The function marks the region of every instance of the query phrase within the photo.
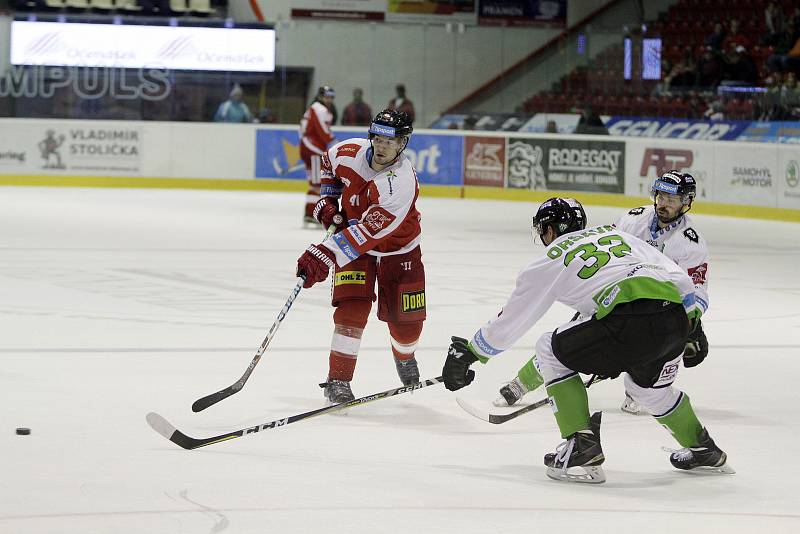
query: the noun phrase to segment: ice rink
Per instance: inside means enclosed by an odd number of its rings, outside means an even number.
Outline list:
[[[455,402],[457,396],[488,409],[499,385],[513,376],[540,334],[566,321],[572,312],[558,304],[516,347],[485,366],[476,364],[477,380],[456,394],[439,385],[351,409],[347,416],[328,415],[191,451],[183,450],[150,429],[144,415],[155,410],[188,435],[205,438],[321,407],[332,324],[327,283],[302,292],[243,391],[197,415],[189,409],[193,401],[239,379],[295,284],[294,263],[306,246],[321,239],[322,231],[300,229],[303,196],[289,193],[4,187],[0,191],[0,528],[3,534],[60,533],[441,533],[567,532],[660,533],[794,533],[800,531],[795,462],[798,456],[800,311],[800,225],[698,215],[694,217],[711,250],[710,311],[703,323],[712,348],[704,364],[681,372],[676,385],[688,393],[701,420],[728,455],[736,475],[704,475],[673,470],[661,446],[678,447],[667,432],[649,417],[621,415],[622,380],[600,383],[589,390],[591,408],[605,410],[602,432],[608,483],[598,486],[557,483],[546,478],[541,457],[562,442],[549,407],[540,409],[502,425],[491,425],[468,416]],[[439,376],[451,335],[469,336],[498,310],[513,287],[517,271],[542,250],[530,237],[533,204],[422,198],[428,315],[417,355],[423,378]],[[359,397],[399,386],[385,326],[372,313],[362,346],[352,390]],[[611,222],[625,210],[587,206],[590,225]],[[15,427],[31,427],[31,436],[15,436]]]

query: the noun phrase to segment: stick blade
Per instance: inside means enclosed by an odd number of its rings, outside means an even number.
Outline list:
[[[190,450],[201,446],[202,440],[197,440],[186,435],[178,430],[162,416],[154,412],[151,412],[146,415],[146,420],[150,427],[167,439],[185,449]]]
[[[468,413],[473,416],[477,418],[486,422],[490,422],[490,415],[488,412],[480,410],[468,403],[461,398],[457,396],[456,401],[461,408]]]
[[[231,386],[224,389],[206,396],[195,401],[192,405],[192,411],[196,413],[201,411],[221,401],[237,392],[242,387],[236,388]]]

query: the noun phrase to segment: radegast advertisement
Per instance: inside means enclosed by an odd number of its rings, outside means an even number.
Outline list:
[[[510,137],[507,148],[508,160],[507,188],[542,190],[564,190],[612,193],[624,193],[625,185],[625,143],[613,141],[565,140],[519,138]]]
[[[462,136],[452,135],[413,133],[408,146],[403,152],[412,162],[422,184],[452,185],[461,184],[463,153]],[[257,129],[256,133],[255,176],[259,178],[306,179],[305,166],[300,158],[298,129],[293,128]],[[348,131],[344,132],[334,130],[335,139],[334,143],[351,138],[361,138],[365,136]]]

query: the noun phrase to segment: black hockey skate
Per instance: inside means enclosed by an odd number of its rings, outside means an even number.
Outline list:
[[[330,405],[332,405],[349,402],[355,399],[350,386],[350,382],[338,380],[329,380],[326,382],[319,385],[324,388],[324,395]]]
[[[395,363],[398,375],[401,380],[403,385],[406,386],[417,384],[420,380],[420,376],[416,359],[413,357],[406,360],[400,360],[395,357]]]
[[[598,484],[607,481],[602,465],[605,460],[600,441],[600,427],[602,412],[595,412],[590,419],[590,429],[577,432],[572,435],[558,447],[555,453],[549,453],[545,455],[544,462],[547,467],[546,473],[549,478],[559,481]]]
[[[500,388],[499,392],[500,394],[493,403],[494,405],[503,407],[512,406],[518,402],[521,398],[529,392],[528,388],[522,383],[518,376],[511,381]]]
[[[670,460],[673,466],[682,470],[691,470],[698,469],[699,471],[716,472],[726,474],[734,474],[735,470],[727,464],[727,455],[717,446],[704,427],[698,439],[698,444],[692,447],[671,451]]]

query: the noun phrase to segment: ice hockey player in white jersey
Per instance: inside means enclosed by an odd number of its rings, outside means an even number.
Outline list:
[[[600,441],[600,412],[590,417],[587,392],[579,373],[615,378],[625,372],[626,391],[672,433],[683,449],[671,453],[670,460],[675,468],[687,470],[699,468],[733,474],[725,455],[699,421],[687,395],[673,386],[690,329],[697,326],[698,313],[694,285],[687,274],[659,251],[634,236],[609,225],[586,228],[586,215],[580,203],[573,199],[553,198],[540,205],[532,224],[546,248],[543,254],[519,272],[514,290],[498,315],[479,328],[470,341],[454,336],[441,374],[446,387],[453,392],[471,383],[475,373],[469,366],[478,360],[485,363],[513,346],[557,301],[574,309],[581,315],[539,338],[536,344],[537,361],[564,443],[544,458],[548,477],[561,481],[604,483],[604,456]]]
[[[691,174],[671,170],[657,178],[651,188],[652,205],[633,208],[616,222],[616,228],[628,232],[656,248],[676,263],[691,277],[695,287],[695,293],[698,309],[702,315],[707,311],[709,302],[707,277],[708,267],[708,251],[706,243],[687,214],[696,195],[696,181]],[[515,378],[500,388],[500,394],[493,404],[500,406],[511,406],[526,394],[538,388],[542,383],[542,377],[537,369],[535,355],[518,370]],[[683,354],[683,363],[686,368],[698,365],[708,354],[708,343],[698,320],[698,328],[691,333]],[[620,409],[628,413],[637,414],[642,412],[641,407],[627,393]]]

